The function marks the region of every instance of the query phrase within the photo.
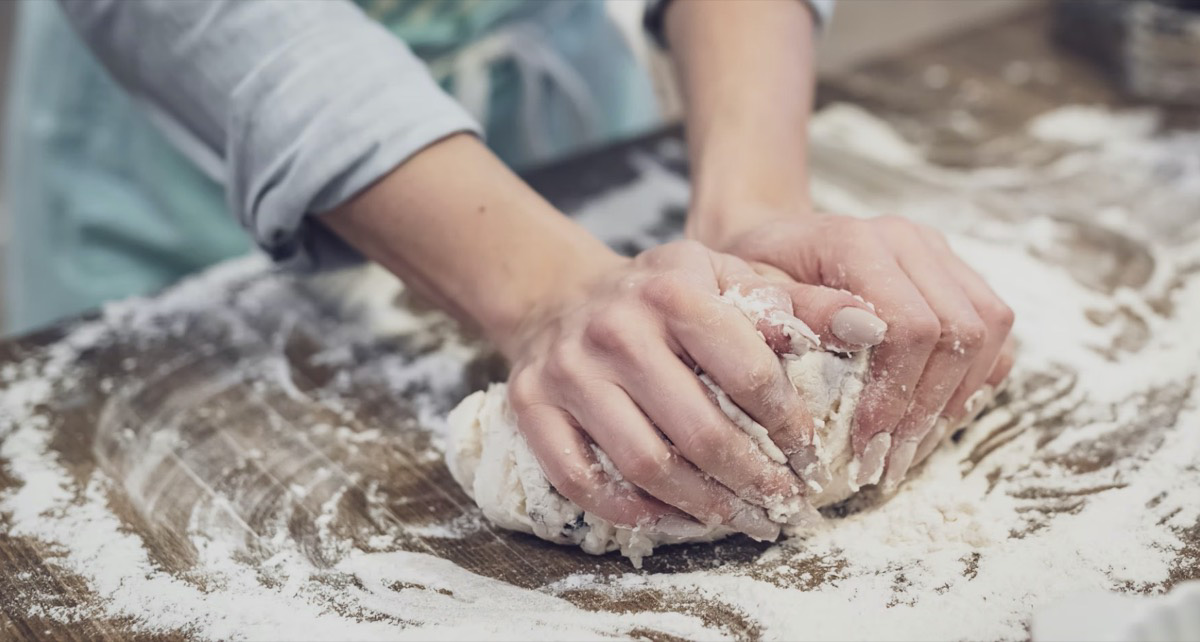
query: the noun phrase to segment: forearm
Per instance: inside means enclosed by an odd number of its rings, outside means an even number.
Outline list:
[[[388,268],[408,285],[463,321],[479,327],[508,353],[522,319],[543,305],[549,295],[563,292],[600,271],[625,260],[550,205],[506,167],[474,135],[456,135],[428,147],[352,200],[319,217],[323,222],[367,256]]]
[[[686,104],[687,134],[693,181],[693,201],[687,227],[688,236],[708,242],[723,239],[786,212],[794,215],[811,210],[807,173],[806,145],[813,90],[813,16],[801,0],[781,0],[758,2],[711,2],[675,0],[666,13],[666,35],[680,74]]]

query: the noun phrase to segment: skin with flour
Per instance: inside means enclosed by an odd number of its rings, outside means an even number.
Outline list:
[[[1008,374],[1013,349],[1007,342],[1014,314],[980,276],[954,254],[938,231],[893,216],[867,220],[819,213],[813,206],[809,185],[807,145],[813,87],[812,64],[796,64],[813,59],[812,28],[802,3],[780,2],[733,3],[677,1],[665,17],[667,37],[679,68],[687,116],[687,142],[694,189],[686,228],[687,236],[748,261],[766,274],[783,276],[794,283],[851,291],[872,303],[889,332],[874,352],[854,435],[854,447],[862,462],[859,483],[881,482],[891,489],[956,424],[971,413],[967,400],[986,385],[995,386]],[[840,313],[821,290],[792,291],[802,318],[816,329]]]
[[[731,535],[733,531],[716,523],[686,534],[620,526],[584,509],[555,490],[519,430],[505,384],[496,384],[469,396],[450,414],[446,461],[453,476],[492,522],[507,529],[528,533],[554,543],[578,546],[592,555],[618,550],[637,565],[659,545],[711,541]],[[824,349],[816,335],[798,318],[775,314],[771,322],[791,347],[779,358],[791,384],[803,398],[816,427],[816,457],[803,472],[807,482],[803,501],[758,501],[772,521],[778,523],[785,534],[793,533],[821,518],[813,509],[845,500],[859,490],[858,461],[853,451],[852,425],[869,369],[870,350],[851,354]],[[771,440],[768,431],[741,410],[712,380],[702,373],[693,375],[709,387],[716,403],[730,420],[754,440],[755,454],[762,464],[786,461],[785,456]],[[623,480],[601,448],[590,443],[597,465],[624,493],[638,490]],[[721,296],[753,320],[760,320],[764,307],[735,290]]]
[[[484,333],[513,364],[508,391],[518,428],[559,493],[613,523],[684,537],[720,524],[764,540],[778,536],[777,505],[805,502],[802,489],[820,481],[814,421],[778,359],[779,342],[716,298],[735,286],[764,293],[816,331],[860,349],[878,343],[855,427],[854,452],[864,462],[858,481],[896,485],[936,427],[954,418],[958,402],[978,389],[995,362],[1012,316],[971,271],[915,228],[887,222],[855,224],[847,217],[813,216],[807,193],[805,143],[812,98],[812,15],[804,2],[678,2],[664,8],[667,39],[681,69],[687,104],[687,134],[694,184],[687,240],[623,258],[554,209],[474,137],[429,122],[439,139],[426,138],[424,125],[398,129],[418,132],[422,149],[400,154],[386,174],[372,162],[355,196],[345,200],[332,177],[287,181],[271,169],[347,152],[287,144],[287,134],[263,133],[263,139],[283,138],[281,150],[226,149],[229,140],[258,140],[258,136],[228,136],[265,119],[236,117],[271,105],[239,79],[263,79],[258,65],[279,66],[282,77],[298,77],[313,64],[295,44],[312,31],[305,22],[286,29],[289,12],[271,3],[228,3],[205,17],[232,16],[286,27],[232,59],[205,56],[204,51],[224,51],[230,38],[205,28],[182,31],[174,3],[72,3],[82,34],[97,26],[93,47],[121,79],[184,124],[182,130],[208,141],[204,156],[236,178],[243,162],[276,178],[251,181],[256,198],[238,198],[243,180],[229,181],[240,215],[286,253],[288,226],[277,229],[254,215],[264,201],[283,218],[322,209],[304,224],[327,228],[441,308]],[[708,399],[710,389],[690,374],[701,369],[737,409],[763,430],[748,434]],[[179,94],[168,81],[197,70],[198,87],[216,86],[204,100],[154,101]],[[154,65],[144,65],[130,33],[145,31],[168,44]],[[316,98],[321,115],[336,114],[347,102],[335,84]],[[198,55],[179,55],[173,34],[183,34]],[[759,462],[764,431],[779,452]],[[331,48],[353,60],[357,37]],[[613,464],[606,470],[589,444],[601,447]],[[391,37],[375,26],[352,35]],[[358,25],[362,17],[349,8],[345,19]],[[335,118],[310,122],[315,132]],[[394,75],[374,66],[381,81]]]
[[[777,357],[782,345],[716,298],[736,284],[748,291],[773,291],[777,307],[797,316],[828,341],[859,350],[883,340],[874,352],[853,439],[854,455],[864,463],[856,483],[897,484],[926,445],[961,416],[956,398],[974,393],[995,366],[1012,315],[965,264],[931,250],[938,238],[919,239],[919,229],[811,213],[806,184],[805,133],[811,102],[811,65],[795,63],[811,56],[812,17],[802,3],[675,2],[666,12],[667,35],[684,77],[694,194],[688,221],[689,241],[653,248],[632,259],[618,256],[550,206],[470,136],[452,136],[427,148],[350,201],[319,217],[323,223],[429,300],[485,334],[513,363],[508,393],[518,429],[557,491],[602,519],[631,528],[648,528],[673,537],[694,537],[718,524],[760,539],[774,539],[780,527],[765,510],[781,501],[803,501],[804,473],[816,462],[814,421]],[[757,442],[709,400],[709,390],[691,373],[698,367],[765,431],[787,461],[756,461]],[[612,471],[601,466],[589,443],[608,453]],[[771,88],[773,101],[761,101],[764,86]]]

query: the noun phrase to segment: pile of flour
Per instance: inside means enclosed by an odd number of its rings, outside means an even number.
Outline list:
[[[1070,140],[1046,141],[1064,152],[1045,166],[957,172],[931,166],[883,123],[858,110],[841,106],[819,115],[813,132],[816,199],[827,209],[850,212],[894,211],[947,230],[952,244],[1018,313],[1014,333],[1022,345],[1009,394],[956,442],[945,445],[888,503],[854,505],[816,530],[733,563],[713,552],[688,551],[680,571],[657,570],[603,574],[584,572],[531,589],[476,575],[436,557],[432,548],[402,553],[388,546],[412,535],[401,526],[363,545],[322,527],[332,522],[333,501],[313,518],[323,546],[339,556],[331,568],[317,568],[301,551],[287,523],[273,525],[254,540],[270,557],[258,563],[243,555],[245,532],[197,519],[177,536],[197,550],[197,564],[185,573],[163,567],[113,509],[123,484],[97,471],[80,481],[60,455],[41,407],[72,390],[87,357],[115,334],[171,331],[151,321],[185,313],[219,317],[227,306],[305,306],[293,283],[258,258],[224,265],[153,300],[124,302],[21,363],[0,369],[0,467],[19,484],[0,495],[0,514],[9,538],[29,538],[57,553],[50,563],[71,573],[96,596],[73,604],[6,595],[6,610],[68,623],[106,617],[150,634],[184,631],[198,639],[426,639],[430,638],[567,639],[664,635],[690,639],[783,638],[1026,639],[1031,611],[1071,593],[1100,589],[1156,592],[1197,571],[1196,536],[1200,515],[1200,415],[1194,390],[1200,378],[1200,199],[1200,134],[1135,132],[1127,115],[1089,109],[1086,122],[1071,120]],[[641,177],[580,210],[578,219],[613,244],[643,247],[675,235],[649,213],[686,203],[687,183],[649,159],[639,159]],[[464,368],[479,350],[468,342],[450,340],[414,358],[383,363],[394,392],[412,399],[426,428],[439,440]],[[468,507],[451,522],[422,526],[420,538],[456,538],[488,528],[479,511]],[[426,316],[379,305],[380,314],[399,315],[395,328],[441,328]],[[825,148],[838,148],[863,168],[863,175],[831,170]],[[330,351],[322,361],[350,364],[355,354]],[[724,617],[701,617],[687,606],[698,602]],[[1059,129],[1042,124],[1029,139]]]

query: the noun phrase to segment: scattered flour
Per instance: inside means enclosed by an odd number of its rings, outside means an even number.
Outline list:
[[[1110,144],[1116,139],[1141,139],[1153,133],[1158,126],[1160,118],[1156,111],[1148,109],[1115,114],[1103,106],[1089,106],[1078,105],[1061,108],[1032,119],[1028,126],[1030,133],[1040,140],[1082,146]]]
[[[887,503],[856,502],[804,538],[771,546],[749,561],[710,566],[698,552],[691,570],[675,572],[579,573],[533,591],[470,573],[424,550],[355,549],[328,526],[338,502],[330,499],[313,519],[322,539],[338,557],[331,567],[317,567],[303,554],[283,523],[252,536],[270,555],[258,563],[243,554],[247,537],[230,510],[225,518],[194,519],[184,537],[198,553],[197,565],[185,574],[162,567],[112,507],[123,483],[97,471],[81,484],[54,451],[47,419],[37,408],[74,385],[86,350],[104,345],[116,330],[168,331],[183,311],[225,320],[234,340],[260,340],[230,309],[282,309],[299,304],[261,258],[230,262],[157,297],[111,305],[101,319],[80,324],[53,346],[0,370],[0,464],[21,484],[0,494],[0,517],[9,537],[35,539],[58,553],[53,562],[78,576],[100,599],[70,607],[29,603],[30,613],[68,623],[98,617],[123,618],[145,632],[184,631],[200,639],[439,639],[493,637],[502,639],[632,637],[648,630],[691,639],[727,639],[734,623],[678,613],[593,611],[571,602],[582,591],[613,596],[615,603],[647,595],[719,605],[766,639],[1024,639],[1033,609],[1081,590],[1161,591],[1178,571],[1194,576],[1197,561],[1182,550],[1200,519],[1200,410],[1195,399],[1200,366],[1200,234],[1200,134],[1187,132],[1150,137],[1145,129],[1109,142],[1104,133],[1128,125],[1122,114],[1061,110],[1038,120],[1057,144],[1078,147],[1049,166],[956,172],[928,166],[913,149],[867,114],[844,110],[829,112],[867,132],[842,149],[870,172],[830,172],[822,114],[814,127],[816,195],[823,207],[864,213],[885,208],[943,228],[956,248],[1016,310],[1020,358],[1005,402],[930,461]],[[580,218],[609,242],[644,246],[672,236],[652,215],[687,198],[685,181],[645,160],[641,178],[585,207]],[[383,363],[394,394],[411,396],[428,428],[446,430],[440,418],[453,402],[435,392],[461,389],[461,370],[476,350],[465,340],[451,340],[417,357]],[[422,526],[432,538],[476,529],[478,513],[464,509],[464,524]],[[400,333],[437,326],[409,318],[389,327]],[[406,537],[400,529],[370,543],[384,548]],[[325,352],[324,364],[353,359],[353,352]],[[336,397],[320,403],[338,413]],[[126,367],[142,367],[135,353]]]

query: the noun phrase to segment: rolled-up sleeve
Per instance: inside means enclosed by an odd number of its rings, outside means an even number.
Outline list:
[[[283,264],[306,270],[334,266],[356,258],[355,253],[308,214],[333,209],[433,142],[457,132],[479,133],[479,127],[466,111],[437,85],[423,64],[406,45],[347,1],[298,0],[59,0],[73,25],[117,80],[144,106],[181,150],[226,187],[230,207],[262,248]]]

